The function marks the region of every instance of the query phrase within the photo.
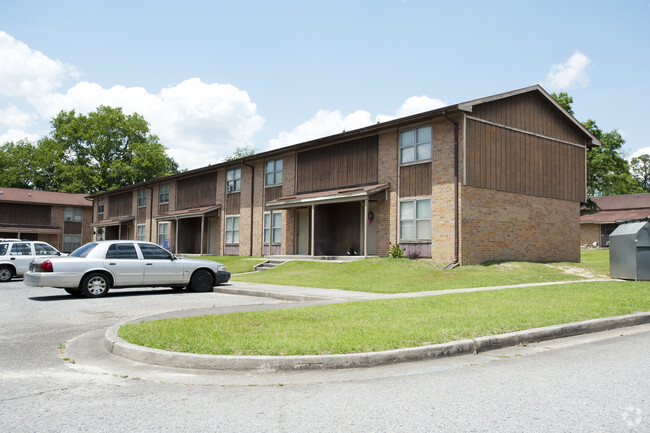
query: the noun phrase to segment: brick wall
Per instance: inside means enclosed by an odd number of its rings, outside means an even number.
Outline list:
[[[296,223],[295,216],[295,209],[282,210],[282,242],[280,254],[287,255],[293,255],[296,249],[295,242],[295,227]],[[288,196],[295,194],[296,188],[296,152],[283,155],[283,175],[282,196]]]
[[[379,134],[378,141],[378,183],[389,183],[390,187],[387,192],[388,200],[378,202],[377,211],[375,216],[375,220],[377,224],[378,253],[381,257],[388,255],[389,243],[397,243],[397,238],[398,234],[397,230],[398,224],[397,216],[398,196],[398,175],[399,153],[399,141],[397,128]]]
[[[598,224],[584,223],[586,224],[580,224],[580,245],[590,245],[596,242],[600,245],[600,229],[602,227]]]
[[[579,203],[575,202],[518,194],[479,188],[463,186],[460,193],[461,203],[461,228],[460,261],[462,265],[473,264],[493,260],[561,261],[580,262],[580,244]]]

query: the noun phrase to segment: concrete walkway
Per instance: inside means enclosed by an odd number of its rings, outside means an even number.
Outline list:
[[[420,347],[368,353],[303,356],[238,356],[206,355],[164,351],[130,344],[117,336],[119,327],[134,320],[117,324],[107,330],[104,337],[104,347],[113,354],[136,361],[163,366],[230,371],[254,371],[259,372],[366,367],[481,352],[511,346],[613,329],[650,323],[650,311],[628,315],[551,326],[505,334]],[[588,280],[525,284],[397,294],[383,294],[293,286],[272,285],[238,282],[231,282],[214,288],[215,292],[231,294],[272,298],[295,302],[297,307],[305,305],[433,296],[524,287],[559,285],[600,280]],[[188,311],[178,312],[178,316],[186,316]],[[174,317],[174,312],[169,312],[166,317]],[[143,321],[149,318],[139,318],[134,321]]]

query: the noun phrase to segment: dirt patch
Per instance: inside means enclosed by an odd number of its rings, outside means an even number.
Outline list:
[[[587,279],[596,278],[603,278],[607,276],[603,275],[599,275],[592,272],[588,270],[582,268],[571,266],[556,265],[546,264],[546,266],[553,268],[558,269],[567,274],[579,276]]]

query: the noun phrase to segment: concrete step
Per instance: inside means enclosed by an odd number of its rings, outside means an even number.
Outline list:
[[[257,271],[261,271],[268,270],[285,263],[285,261],[274,259],[270,259],[255,266],[254,265],[254,270]]]

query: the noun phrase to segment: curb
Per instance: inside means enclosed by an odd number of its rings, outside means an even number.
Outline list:
[[[126,342],[117,335],[119,328],[133,320],[118,323],[107,330],[104,337],[104,346],[110,353],[132,360],[155,365],[196,369],[228,371],[251,371],[260,372],[360,368],[467,354],[477,353],[507,347],[547,340],[597,332],[619,328],[646,324],[650,323],[650,311],[628,315],[595,319],[477,338],[473,340],[463,340],[427,346],[375,352],[330,355],[270,356],[245,356],[209,355],[173,352],[139,346]]]
[[[218,293],[247,296],[272,298],[275,299],[290,301],[331,301],[333,298],[305,295],[300,295],[284,293],[279,293],[260,290],[235,288],[217,286],[213,288],[213,292]]]

